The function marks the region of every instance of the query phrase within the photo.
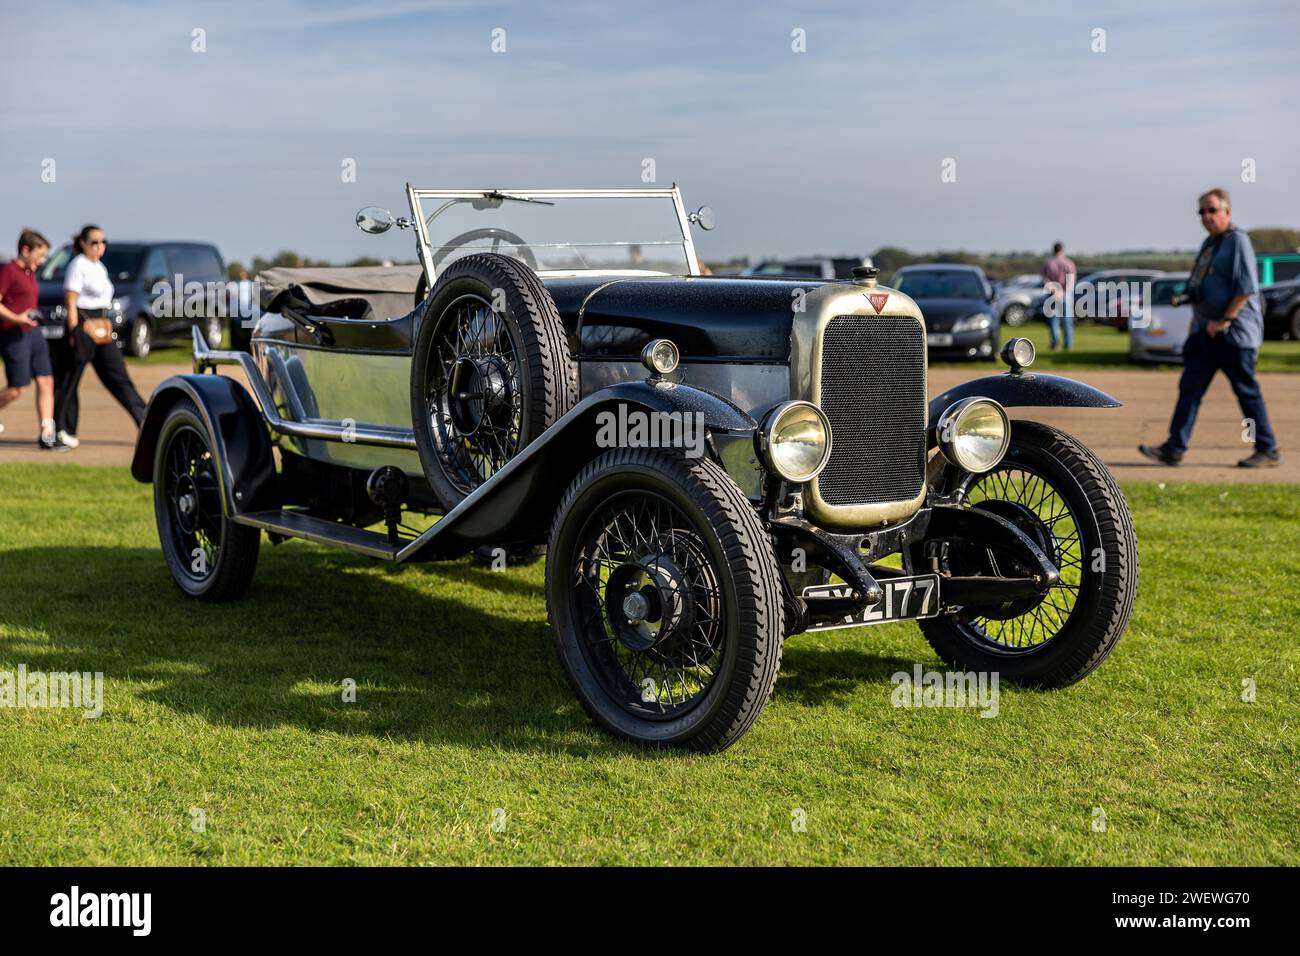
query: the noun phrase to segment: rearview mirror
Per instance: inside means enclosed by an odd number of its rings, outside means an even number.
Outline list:
[[[390,211],[375,206],[361,208],[356,215],[355,221],[358,228],[369,234],[378,235],[387,231],[397,223]]]
[[[697,225],[701,228],[706,231],[712,230],[716,224],[716,219],[715,214],[711,207],[707,205],[703,205],[688,216],[689,221]]]

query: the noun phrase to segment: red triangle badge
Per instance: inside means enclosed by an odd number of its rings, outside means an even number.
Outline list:
[[[867,297],[878,314],[884,309],[889,297],[888,293],[877,293],[875,294],[868,294]]]

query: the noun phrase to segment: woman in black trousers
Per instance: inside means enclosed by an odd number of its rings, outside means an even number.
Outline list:
[[[55,418],[58,442],[71,447],[80,444],[76,436],[79,412],[78,388],[86,365],[91,363],[103,385],[133,418],[138,426],[143,420],[146,404],[129,378],[121,352],[113,338],[110,311],[114,289],[102,259],[106,246],[103,230],[93,225],[86,225],[73,239],[75,256],[68,265],[64,282],[67,322],[63,360],[56,385]]]

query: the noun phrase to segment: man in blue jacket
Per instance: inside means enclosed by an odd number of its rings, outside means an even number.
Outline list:
[[[1167,465],[1179,465],[1187,449],[1201,401],[1217,371],[1224,371],[1239,402],[1248,434],[1253,434],[1255,453],[1237,463],[1242,467],[1275,467],[1281,461],[1255,369],[1258,352],[1263,340],[1263,323],[1254,250],[1247,234],[1231,223],[1229,193],[1217,187],[1199,197],[1198,214],[1208,236],[1200,249],[1182,300],[1193,302],[1193,324],[1183,352],[1184,366],[1168,439],[1160,446],[1139,445],[1139,451],[1148,458]]]

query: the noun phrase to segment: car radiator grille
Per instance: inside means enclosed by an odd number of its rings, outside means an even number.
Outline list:
[[[924,332],[917,319],[900,316],[836,316],[826,324],[822,339],[820,404],[832,425],[832,454],[817,483],[822,500],[828,505],[840,507],[912,500],[922,491],[925,475],[926,451],[925,433],[927,412],[925,369],[926,353]]]

